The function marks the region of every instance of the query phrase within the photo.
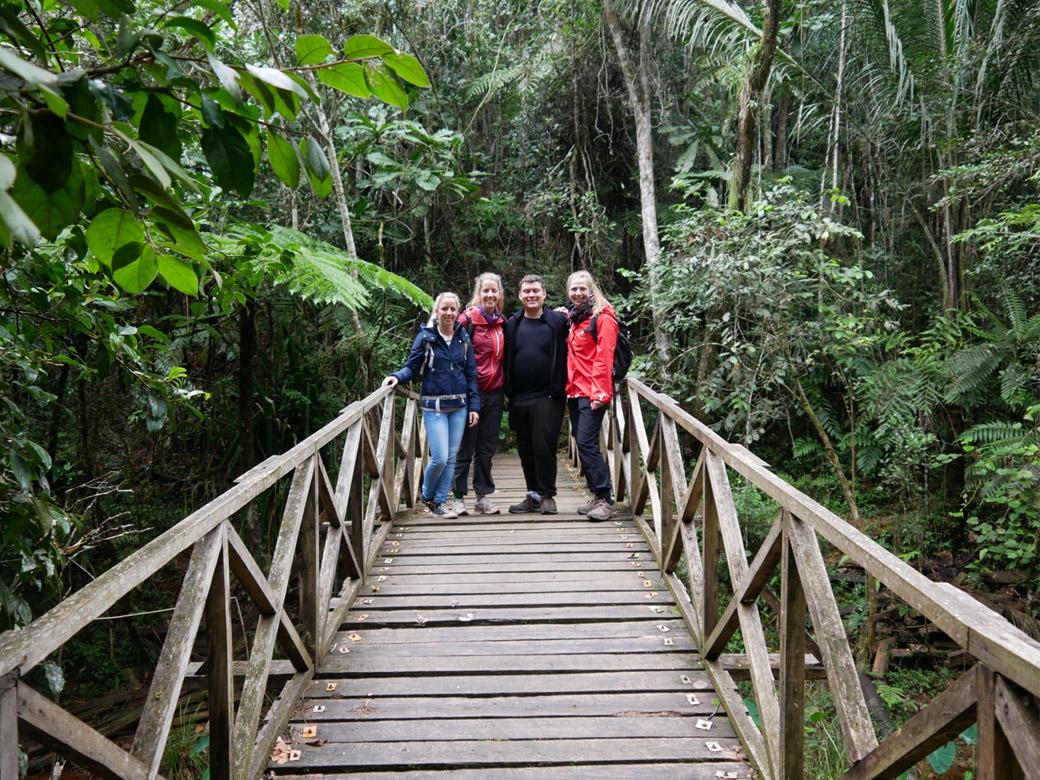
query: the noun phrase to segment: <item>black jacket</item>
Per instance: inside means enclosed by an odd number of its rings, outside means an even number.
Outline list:
[[[552,353],[547,359],[547,366],[550,373],[550,397],[564,399],[567,377],[567,335],[569,328],[568,316],[544,307],[542,318],[554,330],[553,349]],[[520,321],[525,315],[522,307],[510,317],[505,326],[506,348],[504,362],[505,383],[504,388],[507,398],[513,395],[512,368],[515,355],[516,335]]]

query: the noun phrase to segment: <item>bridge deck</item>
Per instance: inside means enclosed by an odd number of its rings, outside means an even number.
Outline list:
[[[575,477],[560,467],[559,515],[509,515],[504,510],[523,496],[523,482],[517,457],[499,454],[495,460],[496,500],[504,514],[436,520],[423,511],[396,526],[315,681],[306,693],[290,726],[290,741],[299,758],[268,767],[279,775],[350,774],[352,778],[567,779],[572,778],[645,778],[658,768],[674,779],[749,778],[752,772],[701,668],[698,656],[638,528],[631,520],[591,523],[575,511],[586,499]]]

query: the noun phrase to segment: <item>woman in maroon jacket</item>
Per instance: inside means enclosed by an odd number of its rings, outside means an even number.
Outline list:
[[[613,362],[619,327],[615,312],[587,270],[570,274],[567,283],[567,292],[570,303],[570,328],[568,336],[568,366],[566,391],[570,421],[588,487],[594,498],[578,511],[593,520],[608,520],[616,515],[608,470],[599,445],[601,423],[613,396]]]
[[[483,273],[477,277],[472,299],[458,319],[470,334],[477,366],[477,382],[481,405],[480,421],[476,427],[466,429],[456,460],[453,488],[454,502],[453,511],[461,516],[469,513],[465,501],[470,464],[473,463],[473,486],[476,496],[475,511],[484,514],[500,514],[488,497],[496,489],[491,473],[491,461],[497,449],[503,410],[503,358],[505,351],[504,318],[498,309],[505,295],[500,277],[493,273]]]

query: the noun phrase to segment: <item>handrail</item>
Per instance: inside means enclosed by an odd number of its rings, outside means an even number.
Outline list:
[[[619,500],[627,497],[634,516],[649,507],[653,525],[638,519],[745,749],[762,778],[796,780],[803,777],[805,653],[807,646],[826,672],[851,765],[842,778],[861,780],[896,776],[975,722],[979,724],[977,759],[980,778],[1032,777],[1040,763],[1040,644],[974,598],[951,585],[931,581],[857,529],[772,473],[766,463],[743,447],[727,442],[683,409],[673,399],[629,378],[618,393],[617,412],[604,427],[603,442]],[[879,744],[867,710],[861,686],[827,574],[817,536],[828,541],[951,638],[976,660],[975,666],[900,729]],[[739,474],[779,504],[778,516],[760,549],[749,564],[726,470]],[[739,627],[762,728],[755,725],[735,689],[732,674],[718,663],[723,648]],[[762,600],[780,617],[780,653],[770,655],[758,610]],[[686,456],[680,446],[678,428],[687,431],[701,447],[695,458]],[[723,594],[719,574],[721,559],[727,562],[733,593]],[[766,585],[779,565],[782,574],[779,599]],[[643,419],[644,406],[657,414],[650,437]],[[675,572],[684,554],[690,578],[684,583]],[[806,616],[810,618],[817,638],[807,637]],[[687,460],[696,462],[687,480]],[[694,517],[703,523],[699,536]]]
[[[399,430],[392,388],[382,388],[345,408],[336,419],[285,453],[269,458],[242,476],[235,486],[187,517],[23,629],[0,634],[0,780],[17,780],[20,732],[102,776],[116,780],[149,780],[157,776],[185,678],[200,665],[191,663],[192,649],[201,625],[205,622],[209,651],[202,667],[209,691],[211,777],[251,780],[260,776],[300,694],[328,654],[337,627],[355,597],[390,527],[376,519],[392,520],[400,504],[414,507],[427,446],[415,398],[406,398]],[[188,549],[192,554],[131,749],[126,751],[28,685],[25,676],[94,620]],[[265,575],[245,542],[230,523],[235,514],[292,475],[269,571]],[[233,575],[259,612],[247,660],[236,660],[230,604]],[[335,484],[326,468],[325,448],[343,438]],[[265,700],[276,672],[289,677],[275,703],[264,713]],[[285,604],[290,582],[295,579],[299,593],[299,610]],[[242,678],[237,711],[235,705],[235,677]],[[289,663],[273,660],[278,647]]]

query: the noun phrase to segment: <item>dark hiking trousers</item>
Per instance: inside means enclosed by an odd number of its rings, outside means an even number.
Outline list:
[[[477,426],[467,427],[457,456],[453,484],[453,493],[457,496],[466,496],[471,460],[473,468],[473,489],[478,496],[492,494],[496,488],[491,473],[492,459],[497,449],[503,412],[503,390],[479,392],[481,407],[480,417]]]
[[[517,434],[517,448],[524,474],[527,491],[543,497],[556,496],[557,453],[565,406],[564,400],[544,396],[533,400],[510,403],[509,426]]]

